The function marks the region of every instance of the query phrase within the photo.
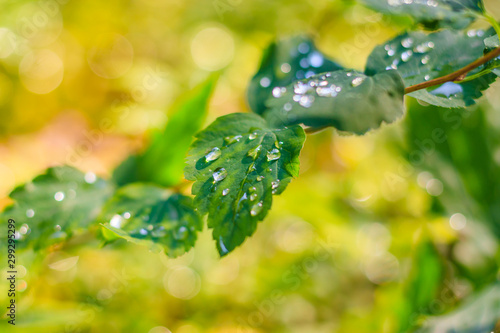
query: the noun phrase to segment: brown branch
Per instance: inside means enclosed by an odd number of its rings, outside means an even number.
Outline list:
[[[467,73],[497,57],[500,56],[500,47],[499,47],[485,55],[466,66],[456,71],[445,76],[441,77],[428,81],[424,82],[405,88],[405,94],[406,94],[433,86],[441,84],[452,81],[460,81],[464,79]]]

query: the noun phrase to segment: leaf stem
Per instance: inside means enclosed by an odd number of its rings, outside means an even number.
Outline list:
[[[437,85],[452,81],[460,81],[464,79],[466,74],[478,67],[486,63],[499,56],[500,56],[500,46],[485,55],[466,66],[454,72],[444,76],[428,81],[424,82],[405,88],[405,94],[407,94],[423,89]]]

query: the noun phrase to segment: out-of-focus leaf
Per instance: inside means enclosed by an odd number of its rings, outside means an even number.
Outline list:
[[[405,307],[398,310],[401,312],[399,332],[407,332],[413,325],[417,324],[419,316],[432,312],[432,302],[437,298],[444,274],[444,270],[443,263],[439,256],[435,247],[430,241],[424,241],[417,245],[412,263],[412,269],[408,280],[405,287]]]
[[[202,230],[202,221],[192,204],[192,199],[180,194],[175,194],[155,186],[136,183],[120,188],[105,206],[100,221],[108,221],[103,225],[106,230],[102,233],[108,241],[112,241],[119,237],[134,243],[147,246],[156,251],[165,250],[166,254],[172,257],[178,256],[190,250],[194,245],[197,238],[197,232]]]
[[[483,56],[484,44],[484,37],[491,35],[493,31],[485,32],[481,30],[466,32],[447,30],[429,34],[418,32],[411,32],[403,34],[384,44],[376,47],[369,57],[366,66],[366,73],[372,75],[390,69],[397,69],[403,78],[406,87],[449,74],[465,66]],[[492,74],[487,74],[476,79],[461,83],[448,82],[438,87],[419,90],[409,94],[411,96],[431,104],[444,107],[460,108],[475,104],[475,100],[482,96],[482,91],[488,88],[491,83],[495,81],[496,76]],[[478,68],[469,74],[475,74],[482,69]]]
[[[500,327],[500,283],[495,283],[489,287],[470,297],[458,308],[450,313],[442,316],[429,318],[427,323],[423,329],[419,330],[420,333],[438,333],[445,332],[462,333],[497,332]]]
[[[500,47],[500,41],[498,35],[497,35],[486,38],[484,41],[485,47],[486,47],[485,52],[489,52],[496,48]],[[490,71],[498,76],[500,76],[500,61],[499,57],[497,57],[486,64],[485,69]]]
[[[300,126],[278,129],[269,128],[265,120],[256,114],[235,113],[219,118],[204,130],[196,135],[196,140],[189,151],[185,173],[187,179],[195,181],[191,192],[196,195],[194,203],[201,214],[208,213],[208,226],[213,229],[213,236],[220,254],[225,255],[243,242],[245,238],[253,234],[259,222],[265,217],[272,204],[272,195],[281,193],[293,177],[297,177],[299,169],[299,154],[305,139],[305,133]]]
[[[113,178],[118,185],[124,185],[129,183],[141,181],[146,182],[152,182],[164,186],[171,186],[177,184],[182,178],[182,172],[184,165],[184,158],[194,135],[201,127],[205,118],[209,99],[216,83],[218,77],[212,76],[208,80],[189,92],[177,102],[173,109],[172,115],[168,121],[163,133],[156,135],[148,148],[141,154],[130,157],[126,160],[114,171]]]
[[[317,50],[311,39],[303,36],[296,37],[272,43],[265,51],[259,70],[252,79],[249,86],[247,94],[248,101],[252,110],[261,115],[266,109],[265,102],[271,95],[274,88],[291,84],[294,81],[306,78],[316,74],[341,69],[342,67],[331,60]]]
[[[16,220],[16,231],[19,232],[17,242],[22,246],[32,245],[36,249],[42,248],[56,242],[64,240],[80,229],[86,229],[99,213],[104,202],[112,194],[113,188],[110,184],[91,173],[85,174],[71,167],[65,166],[49,168],[46,173],[35,178],[30,182],[18,187],[11,192],[10,197],[14,200],[14,204],[6,209],[2,214],[5,217],[1,220],[5,222],[9,218]]]
[[[360,0],[362,3],[371,8],[382,13],[395,16],[411,16],[416,23],[422,23],[426,28],[435,29],[446,27],[450,27],[460,29],[467,27],[475,18],[475,12],[482,12],[484,7],[482,0]]]
[[[430,171],[444,186],[444,192],[438,197],[450,215],[457,212],[473,216],[475,220],[486,223],[498,238],[500,236],[500,226],[498,222],[500,218],[500,193],[497,189],[500,185],[500,167],[495,161],[495,154],[499,141],[495,130],[489,126],[482,108],[469,111],[465,110],[445,109],[432,106],[424,107],[413,102],[405,120],[408,129],[407,133],[409,146],[408,155],[409,161],[417,168]],[[492,189],[487,191],[483,189]]]
[[[333,126],[339,130],[359,134],[378,128],[383,122],[391,123],[403,115],[404,111],[403,99],[404,95],[404,84],[397,71],[387,71],[373,76],[369,76],[350,70],[340,70],[317,75],[305,80],[298,81],[286,87],[278,87],[279,91],[275,91],[267,104],[269,108],[263,116],[275,127],[302,124],[313,127]]]

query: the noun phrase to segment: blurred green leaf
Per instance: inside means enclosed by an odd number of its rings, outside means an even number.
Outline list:
[[[485,36],[491,36],[493,30],[486,32],[480,30],[467,32],[444,30],[429,35],[419,32],[410,32],[403,34],[384,44],[376,47],[367,60],[366,73],[370,75],[383,72],[389,69],[396,69],[404,79],[406,87],[437,78],[451,73],[465,66],[483,56]],[[482,91],[488,88],[491,83],[495,81],[496,76],[492,74],[487,74],[476,79],[461,83],[448,82],[437,88],[433,87],[417,91],[408,95],[431,104],[443,107],[460,108],[475,104],[475,100],[482,96]],[[479,72],[481,67],[469,73],[474,74]]]
[[[282,129],[271,129],[263,118],[255,114],[234,113],[219,118],[204,130],[196,135],[196,139],[189,151],[185,173],[187,179],[195,181],[191,192],[196,195],[194,203],[202,215],[208,213],[208,226],[213,229],[213,236],[220,254],[225,255],[243,242],[245,238],[253,234],[259,221],[263,220],[272,204],[272,195],[281,193],[293,177],[297,177],[299,170],[299,155],[305,139],[305,134],[300,125]]]
[[[277,87],[289,85],[294,81],[306,78],[316,74],[342,69],[342,67],[329,59],[316,48],[313,42],[310,38],[303,36],[299,36],[272,43],[264,52],[260,67],[258,71],[252,79],[247,92],[248,101],[251,108],[255,113],[262,114],[266,109],[265,101],[271,96],[273,90]]]
[[[465,333],[482,333],[497,332],[500,327],[500,284],[498,282],[471,296],[459,307],[455,310],[445,315],[436,317],[432,317],[428,319],[428,324],[417,332],[424,333],[438,333],[442,332]]]
[[[439,255],[436,248],[430,241],[426,240],[418,244],[415,250],[412,262],[412,268],[408,279],[405,286],[405,301],[406,307],[400,310],[402,313],[400,320],[399,332],[407,332],[413,325],[417,324],[419,316],[431,313],[432,307],[432,303],[438,296],[438,292],[442,284],[444,273],[444,264]]]
[[[194,245],[197,238],[197,232],[201,231],[203,226],[201,218],[196,212],[192,204],[192,199],[180,194],[176,194],[164,189],[150,185],[136,183],[120,188],[106,205],[99,220],[105,221],[103,235],[109,241],[121,238],[134,243],[147,246],[152,250],[157,251],[164,249],[167,255],[171,257],[176,257],[190,250]]]
[[[425,107],[412,102],[406,118],[408,149],[410,162],[420,169],[428,170],[444,184],[444,193],[438,197],[450,214],[461,212],[487,224],[497,237],[500,237],[500,226],[498,222],[500,218],[500,193],[497,189],[500,185],[500,167],[495,161],[495,152],[499,142],[496,130],[489,125],[483,107],[475,110],[465,110],[445,109],[432,106]]]
[[[449,27],[460,29],[467,27],[475,18],[475,12],[482,13],[484,6],[481,0],[360,0],[362,3],[371,8],[382,13],[395,16],[407,16],[412,17],[415,22],[423,24],[426,28],[435,29]]]
[[[277,127],[295,124],[302,124],[313,127],[333,126],[339,130],[359,134],[378,128],[383,122],[391,123],[403,115],[404,109],[403,101],[404,91],[403,81],[397,71],[387,71],[373,76],[369,76],[350,70],[340,70],[333,72],[325,73],[313,76],[305,80],[298,81],[286,87],[279,87],[267,103],[269,110],[263,115],[272,125]]]
[[[130,157],[117,167],[113,174],[114,181],[120,186],[138,181],[155,183],[164,186],[172,186],[181,182],[185,156],[194,135],[201,127],[205,118],[209,99],[217,81],[217,76],[211,76],[208,80],[189,92],[174,105],[172,114],[162,134],[156,135],[147,149],[143,153]]]
[[[14,200],[14,204],[6,209],[3,213],[5,224],[8,217],[16,220],[16,231],[20,232],[17,242],[22,246],[32,245],[36,250],[69,238],[72,234],[80,229],[86,229],[99,213],[106,199],[112,194],[113,188],[110,184],[91,173],[85,174],[71,167],[64,166],[47,169],[46,173],[35,178],[30,182],[16,188],[9,195]]]

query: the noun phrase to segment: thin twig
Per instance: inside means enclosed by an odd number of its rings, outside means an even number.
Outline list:
[[[500,47],[499,47],[485,55],[466,66],[456,71],[445,76],[441,77],[428,81],[417,84],[406,88],[404,93],[407,94],[423,89],[448,82],[455,81],[465,78],[465,75],[476,68],[490,61],[495,58],[500,56]]]

